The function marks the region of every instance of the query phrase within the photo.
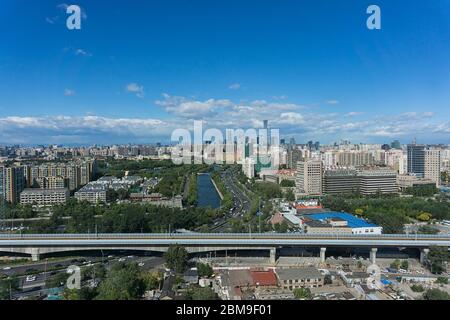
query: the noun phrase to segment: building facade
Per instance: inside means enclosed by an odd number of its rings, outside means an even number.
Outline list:
[[[68,200],[70,196],[70,192],[67,188],[63,189],[26,189],[20,193],[20,203],[23,205],[34,205],[45,206],[50,205],[65,204],[67,200]]]
[[[302,161],[297,163],[297,172],[296,183],[297,193],[315,196],[319,196],[323,194],[323,166],[322,161],[310,160]]]

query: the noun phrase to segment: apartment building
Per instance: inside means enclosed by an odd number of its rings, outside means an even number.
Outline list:
[[[307,160],[305,161],[299,161],[297,164],[297,170],[296,185],[297,193],[315,196],[320,196],[323,192],[323,184],[322,186],[323,178],[323,166],[322,161],[312,160]]]
[[[23,166],[0,166],[0,196],[8,202],[14,204],[20,202],[20,194],[26,186],[26,181],[24,171],[25,171]]]
[[[26,189],[21,192],[20,197],[20,203],[23,205],[36,205],[43,206],[61,204],[65,204],[68,199],[69,199],[70,195],[70,191],[66,188],[60,189]]]

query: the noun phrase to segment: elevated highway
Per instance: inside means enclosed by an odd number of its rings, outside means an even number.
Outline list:
[[[395,248],[413,248],[421,250],[421,260],[426,257],[429,247],[436,246],[450,247],[450,235],[419,235],[413,234],[383,235],[343,235],[335,234],[313,235],[290,233],[286,234],[270,233],[257,234],[243,233],[195,233],[169,234],[26,234],[18,235],[4,234],[0,235],[0,252],[7,252],[27,254],[32,256],[33,260],[38,260],[41,254],[88,250],[137,250],[165,252],[170,246],[176,244],[184,246],[191,253],[227,250],[270,250],[271,261],[275,260],[277,248],[286,246],[293,247],[320,247],[320,258],[325,261],[326,247],[360,248],[369,248],[371,260],[375,261],[377,249],[386,247]]]

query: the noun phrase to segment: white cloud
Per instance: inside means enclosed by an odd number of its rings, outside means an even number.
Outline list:
[[[46,22],[50,24],[54,24],[58,19],[58,16],[54,16],[56,17],[47,17],[45,18]]]
[[[194,119],[199,119],[207,117],[211,117],[215,116],[220,109],[226,108],[232,106],[232,102],[226,99],[209,99],[204,101],[200,101],[186,98],[185,97],[171,96],[167,94],[163,94],[164,100],[161,100],[154,102],[159,106],[164,108],[166,112],[170,113],[183,118]]]
[[[346,114],[346,116],[351,117],[358,116],[364,114],[363,112],[350,112]]]
[[[74,90],[66,88],[64,91],[64,95],[67,96],[74,96],[76,94]]]
[[[144,98],[145,95],[144,88],[143,86],[136,83],[131,83],[126,86],[125,90],[130,93],[134,93],[137,97],[142,98]]]
[[[233,83],[235,84],[231,84],[229,87],[230,90],[239,90],[241,88],[241,84],[239,83]]]
[[[155,137],[169,137],[176,124],[174,123],[167,123],[162,120],[158,119],[116,118],[111,118],[91,115],[79,117],[59,115],[61,116],[35,117],[23,117],[13,116],[0,118],[0,132],[1,142],[18,143],[43,143],[47,141],[62,143],[69,143],[78,142],[72,137],[77,137],[78,141],[84,141],[95,142],[96,140],[103,139],[111,143],[118,139],[144,139],[144,141]]]
[[[87,57],[91,57],[92,55],[92,54],[83,49],[76,49],[75,52],[76,55],[79,55]]]
[[[332,105],[340,104],[339,103],[339,101],[337,100],[327,100],[326,103]]]

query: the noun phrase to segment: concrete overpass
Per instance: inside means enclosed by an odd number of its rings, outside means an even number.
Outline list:
[[[365,248],[370,249],[370,259],[375,262],[378,248],[413,248],[421,250],[421,261],[425,259],[430,246],[437,246],[450,247],[450,235],[418,235],[414,234],[384,235],[341,235],[337,234],[315,235],[292,233],[283,234],[271,233],[258,234],[214,233],[185,233],[181,234],[34,234],[26,234],[20,235],[0,234],[0,252],[27,254],[31,255],[32,259],[37,261],[42,254],[89,250],[138,250],[164,252],[172,245],[176,244],[184,246],[191,253],[231,250],[269,250],[272,263],[276,261],[276,249],[282,247],[315,247],[320,248],[320,259],[325,262],[326,247]]]

